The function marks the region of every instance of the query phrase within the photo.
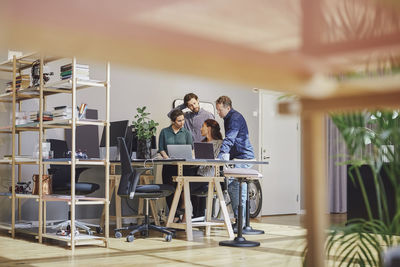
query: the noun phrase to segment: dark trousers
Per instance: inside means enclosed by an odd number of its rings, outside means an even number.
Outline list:
[[[177,175],[177,165],[163,165],[162,176],[163,184],[169,184],[175,187],[177,183],[173,181],[172,177]],[[200,213],[204,214],[205,200],[204,198],[200,198],[204,200],[198,200],[194,195],[191,199],[193,208],[193,212],[196,217]],[[183,171],[183,175],[188,176],[197,176],[197,171],[198,167],[188,166],[184,166]],[[191,192],[194,192],[202,187],[206,186],[208,183],[190,183],[190,188]],[[169,209],[171,208],[172,203],[174,195],[173,194],[165,198]],[[178,208],[181,207],[179,203]],[[201,211],[202,207],[203,209],[201,213]]]

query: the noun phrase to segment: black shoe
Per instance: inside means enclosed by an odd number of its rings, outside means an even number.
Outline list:
[[[237,234],[238,226],[237,228],[237,223],[236,222],[232,224],[232,228],[235,234],[236,232]]]

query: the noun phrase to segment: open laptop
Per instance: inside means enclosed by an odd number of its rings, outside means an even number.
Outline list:
[[[194,148],[195,158],[198,159],[214,159],[214,152],[213,145],[212,143],[202,142],[195,142],[194,144]]]
[[[181,145],[177,144],[179,145],[167,145],[168,152],[168,156],[171,158],[188,159],[193,159],[192,150],[192,146],[190,145]]]

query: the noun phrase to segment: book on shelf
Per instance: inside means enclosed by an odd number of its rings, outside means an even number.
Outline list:
[[[59,119],[68,119],[72,118],[72,108],[67,106],[61,106],[59,107],[54,107],[54,110],[52,112],[53,118],[54,120]]]
[[[75,68],[75,72],[76,78],[85,80],[89,80],[89,66],[87,65],[80,64],[76,64]],[[61,80],[69,79],[72,78],[72,64],[68,64],[60,67],[60,76]]]
[[[89,70],[87,70],[77,69],[75,73],[78,75],[85,76],[85,75],[88,76],[89,74]],[[68,70],[68,71],[61,72],[60,74],[61,76],[65,76],[72,75],[72,70]]]
[[[53,116],[52,112],[47,111],[43,111],[42,121],[49,121],[53,120]],[[33,122],[38,122],[40,119],[40,113],[38,112],[31,112],[30,115],[30,120],[35,121]]]
[[[29,75],[22,75],[24,76],[22,79],[19,75],[16,79],[16,88],[17,90],[27,88],[30,86],[30,80]],[[6,92],[11,92],[13,87],[13,81],[10,81],[6,83]]]
[[[76,78],[82,80],[90,80],[90,78],[87,74],[87,76],[81,75],[76,75]],[[72,75],[67,75],[65,76],[60,76],[61,80],[65,80],[73,78],[72,77]]]
[[[71,70],[72,68],[72,63],[71,63],[64,65],[60,67],[61,72],[68,70]],[[89,69],[89,65],[83,64],[75,64],[76,68],[79,69],[77,68],[84,69]]]
[[[19,111],[21,112],[16,112],[15,116],[16,120],[16,122],[15,120],[16,125],[20,125],[30,123],[34,121],[30,119],[30,112],[24,111]],[[10,118],[11,120],[13,119],[11,118]]]

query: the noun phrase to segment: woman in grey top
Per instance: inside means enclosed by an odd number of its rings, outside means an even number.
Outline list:
[[[218,156],[223,140],[222,136],[218,122],[212,119],[206,119],[202,125],[201,130],[201,135],[204,137],[201,142],[209,142],[213,144],[215,158]],[[206,205],[206,198],[201,198],[193,197],[191,198],[193,209],[193,213],[194,217],[199,217],[204,216],[204,213]],[[199,166],[196,174],[200,176],[211,177],[215,176],[214,167],[210,166]],[[208,182],[197,182],[195,183],[190,183],[190,192],[207,192],[208,188]]]
[[[214,153],[214,158],[217,158],[218,155],[223,141],[222,135],[220,131],[220,127],[217,121],[216,121],[212,119],[207,119],[203,124],[201,130],[201,135],[205,137],[202,141],[203,142],[209,142],[213,143]],[[214,168],[210,166],[200,166],[197,173],[202,176],[214,176]]]

